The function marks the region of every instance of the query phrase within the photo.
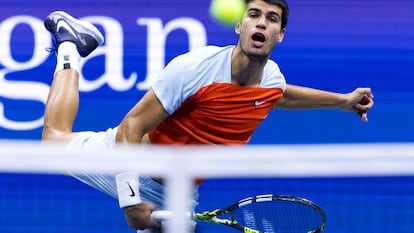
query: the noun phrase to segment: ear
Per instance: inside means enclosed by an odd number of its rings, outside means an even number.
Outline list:
[[[235,33],[239,35],[240,35],[240,30],[241,26],[240,22],[238,23],[236,23],[235,28]]]
[[[286,28],[283,28],[279,34],[278,43],[282,42],[283,41],[286,30]]]

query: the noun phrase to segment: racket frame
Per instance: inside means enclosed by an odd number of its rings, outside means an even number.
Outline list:
[[[284,195],[267,194],[263,195],[259,195],[245,198],[225,208],[213,210],[214,211],[207,211],[200,213],[190,213],[185,217],[198,221],[209,222],[228,226],[238,230],[245,233],[266,233],[255,229],[240,225],[235,219],[231,219],[233,218],[231,213],[235,210],[245,205],[251,204],[257,202],[263,202],[281,200],[281,201],[296,202],[303,204],[310,207],[319,213],[322,221],[318,228],[307,232],[308,233],[321,233],[325,229],[326,223],[326,215],[322,208],[315,203],[307,199],[290,195]],[[171,219],[172,215],[171,211],[155,211],[151,214],[153,219],[160,220]],[[218,218],[220,216],[226,214],[230,214],[230,219]]]

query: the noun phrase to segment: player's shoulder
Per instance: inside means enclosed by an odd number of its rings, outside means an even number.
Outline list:
[[[265,66],[263,74],[262,85],[264,87],[278,87],[283,89],[283,91],[286,87],[286,81],[284,76],[280,69],[278,64],[274,61],[269,59]]]
[[[192,50],[173,59],[169,64],[174,64],[174,67],[178,69],[181,67],[181,69],[185,69],[189,71],[194,69],[199,70],[203,68],[207,69],[211,67],[213,64],[217,64],[217,61],[225,59],[231,52],[231,46],[222,47],[210,45],[198,48]]]
[[[234,47],[233,45],[225,46],[205,45],[207,46],[200,47],[195,49],[188,53],[194,53],[211,54],[220,53],[220,52],[228,50],[233,48]]]
[[[215,57],[220,54],[226,54],[226,52],[231,51],[231,49],[235,46],[225,46],[223,47],[211,45],[208,45],[203,47],[197,48],[192,50],[187,53],[180,56],[186,59],[190,58],[194,58],[196,62],[197,61],[198,61],[212,57]]]
[[[269,59],[266,64],[265,67],[265,69],[268,69],[280,72],[280,69],[278,64],[273,60]]]

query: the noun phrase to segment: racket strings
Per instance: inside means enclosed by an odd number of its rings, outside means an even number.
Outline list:
[[[267,233],[304,233],[311,232],[319,228],[323,221],[321,214],[313,208],[305,204],[298,202],[294,202],[279,200],[273,200],[275,201],[263,202],[258,202],[242,206],[238,209],[237,209],[232,213],[232,217],[239,222],[239,224]]]

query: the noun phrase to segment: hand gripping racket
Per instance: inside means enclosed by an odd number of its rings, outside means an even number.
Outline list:
[[[260,195],[243,199],[231,205],[226,208],[192,214],[192,218],[197,221],[211,222],[231,227],[245,233],[319,233],[324,230],[326,223],[326,215],[321,207],[314,203],[306,199],[298,197],[286,195],[278,195],[268,194],[266,195]],[[155,211],[152,215],[154,219],[161,220],[171,217],[168,211]]]

